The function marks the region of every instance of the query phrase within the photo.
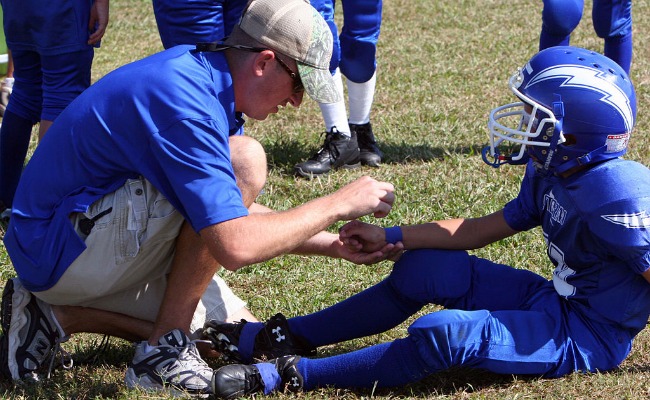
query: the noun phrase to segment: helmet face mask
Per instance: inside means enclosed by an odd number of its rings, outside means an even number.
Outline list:
[[[537,54],[521,69],[510,78],[509,87],[520,102],[497,107],[490,113],[488,125],[489,131],[489,144],[483,151],[483,160],[494,168],[504,164],[523,164],[531,157],[547,173],[561,173],[576,166],[591,164],[624,155],[633,126],[636,112],[636,99],[633,86],[624,71],[613,61],[595,52],[568,46],[548,48]]]

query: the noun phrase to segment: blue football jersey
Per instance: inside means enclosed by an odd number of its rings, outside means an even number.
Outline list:
[[[640,275],[650,267],[650,170],[639,163],[615,158],[563,179],[555,176],[548,177],[536,173],[532,163],[528,164],[518,197],[505,206],[505,218],[513,229],[526,230],[540,225],[547,244],[547,254],[555,266],[552,278],[556,291],[568,301],[570,307],[582,308],[588,317],[601,322],[613,323],[636,331],[644,328],[650,314],[650,284]]]

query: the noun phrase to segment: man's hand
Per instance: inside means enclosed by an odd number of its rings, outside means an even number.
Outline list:
[[[381,182],[367,176],[363,176],[338,190],[330,196],[334,201],[334,207],[338,208],[339,220],[352,220],[365,215],[372,214],[377,218],[382,218],[388,215],[391,209],[395,199],[394,188],[392,184],[385,182]]]
[[[396,261],[403,252],[403,247],[401,243],[394,244],[388,243],[375,251],[365,251],[360,248],[360,246],[348,245],[339,240],[338,239],[334,245],[336,248],[336,257],[342,258],[356,264],[363,264],[370,265],[387,259]]]

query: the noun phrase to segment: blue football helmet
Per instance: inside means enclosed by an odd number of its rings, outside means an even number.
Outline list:
[[[570,46],[557,46],[540,51],[521,69],[509,79],[509,88],[521,101],[493,109],[489,117],[489,145],[483,149],[483,160],[496,168],[503,164],[524,164],[531,157],[542,172],[559,174],[579,165],[587,165],[624,155],[636,118],[636,97],[633,85],[624,70],[609,58],[595,52]]]

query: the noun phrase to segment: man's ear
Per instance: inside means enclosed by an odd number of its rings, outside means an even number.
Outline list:
[[[264,50],[256,55],[253,66],[255,75],[258,76],[262,76],[266,72],[272,67],[272,62],[275,58],[275,54],[270,50]]]

